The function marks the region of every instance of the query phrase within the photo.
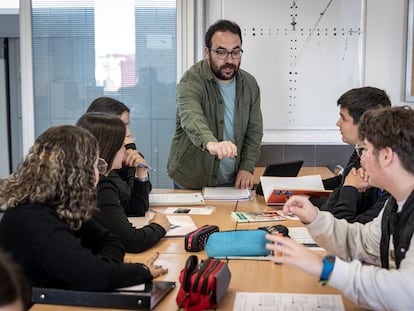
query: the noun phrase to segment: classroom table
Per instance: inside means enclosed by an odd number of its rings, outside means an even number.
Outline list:
[[[233,310],[233,303],[237,292],[270,292],[316,294],[341,294],[338,290],[329,286],[322,287],[318,285],[318,277],[311,276],[292,266],[275,264],[269,261],[237,260],[228,260],[229,266],[232,276],[229,288],[216,310],[222,310],[229,311]],[[180,285],[178,280],[179,274],[189,255],[196,254],[201,260],[207,257],[205,251],[194,253],[186,252],[184,248],[184,238],[165,238],[150,250],[137,254],[126,253],[124,262],[144,262],[153,252],[159,252],[157,263],[169,269],[168,273],[155,280],[176,282],[176,287],[155,307],[154,311],[164,311],[177,310],[177,305],[175,299]],[[266,225],[283,224],[288,227],[303,226],[299,220],[287,220],[274,222],[238,223],[230,216],[232,211],[255,211],[274,210],[275,207],[266,206],[262,196],[253,195],[252,200],[242,201],[207,201],[207,205],[216,207],[211,215],[191,215],[197,227],[207,224],[217,224],[221,231],[230,230],[257,229],[257,227]],[[102,309],[86,307],[36,304],[29,311],[93,311]],[[334,175],[327,169],[302,168],[309,174],[322,172],[325,178]],[[365,310],[356,305],[344,296],[341,295],[346,310]],[[159,212],[166,207],[156,207]],[[166,191],[170,192],[175,190],[158,190],[154,191]],[[319,251],[322,258],[324,251]],[[119,309],[104,309],[114,311]]]

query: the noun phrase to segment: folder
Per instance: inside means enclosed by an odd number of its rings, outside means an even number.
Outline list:
[[[106,292],[84,291],[59,289],[38,287],[32,287],[32,303],[64,305],[83,306],[105,308],[112,308],[134,310],[151,310],[176,286],[176,282],[158,281],[154,281],[151,283],[145,284],[145,289],[140,291],[132,291],[126,290]]]

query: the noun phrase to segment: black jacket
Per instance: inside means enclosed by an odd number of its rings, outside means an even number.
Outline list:
[[[152,185],[150,181],[139,181],[135,176],[135,167],[121,167],[123,169],[111,170],[108,176],[117,187],[119,191],[119,196],[120,202],[127,216],[144,216],[149,207],[149,194],[152,189]],[[135,143],[131,143],[124,146],[128,149],[136,149]]]
[[[98,205],[99,211],[93,218],[105,228],[120,238],[126,252],[135,253],[144,251],[155,245],[166,233],[165,229],[161,226],[155,223],[150,224],[140,228],[135,228],[129,221],[121,205],[120,198],[120,191],[110,177],[101,177],[101,178],[98,184]]]
[[[74,231],[65,223],[59,219],[54,211],[50,206],[43,204],[25,204],[11,209],[6,212],[0,222],[0,248],[11,254],[16,261],[23,267],[25,274],[31,285],[78,290],[89,290],[93,291],[110,290],[121,287],[152,281],[152,276],[147,268],[140,264],[123,264],[124,250],[118,238],[92,220],[84,223],[81,229]]]
[[[378,188],[372,187],[368,188],[365,192],[360,192],[355,187],[349,186],[343,186],[346,177],[354,166],[358,170],[360,167],[360,160],[358,155],[354,152],[344,170],[343,174],[324,180],[324,185],[325,189],[330,190],[334,189],[333,191],[325,201],[319,205],[320,210],[331,212],[336,218],[345,219],[349,222],[354,222],[367,223],[377,216],[383,207],[386,200],[390,195],[386,192],[382,193]]]

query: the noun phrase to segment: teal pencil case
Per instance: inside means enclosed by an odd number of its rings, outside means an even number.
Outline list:
[[[216,232],[210,235],[206,243],[205,248],[208,257],[231,257],[254,256],[265,256],[269,255],[270,251],[266,249],[266,244],[270,242],[265,239],[266,231],[262,230],[233,230],[229,231],[224,231]]]

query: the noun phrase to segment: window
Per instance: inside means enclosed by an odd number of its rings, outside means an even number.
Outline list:
[[[100,96],[107,96],[115,98],[126,104],[131,110],[131,130],[135,136],[138,149],[144,154],[149,164],[158,170],[150,175],[155,188],[172,188],[172,182],[166,173],[166,165],[175,124],[176,46],[176,0],[121,0],[32,0],[32,21],[35,125],[37,136],[50,126],[61,124],[73,124],[86,110],[93,99]]]

